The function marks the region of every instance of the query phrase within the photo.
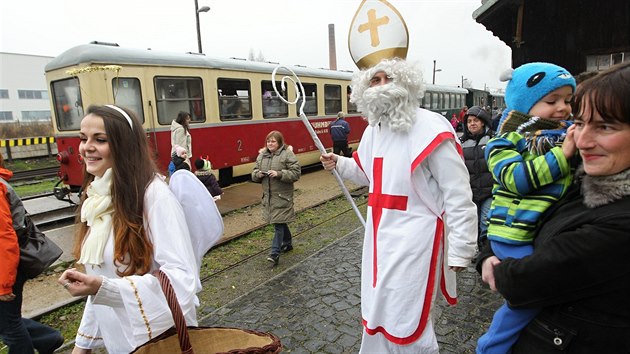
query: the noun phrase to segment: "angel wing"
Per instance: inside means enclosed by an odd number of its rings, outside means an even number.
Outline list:
[[[200,270],[202,258],[219,239],[222,235],[224,230],[224,226],[222,218],[213,198],[201,181],[192,173],[187,170],[178,170],[170,177],[169,186],[181,205],[185,214],[191,238],[191,242],[196,256],[197,269]]]

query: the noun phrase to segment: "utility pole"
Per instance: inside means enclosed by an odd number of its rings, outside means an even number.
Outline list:
[[[201,34],[200,27],[199,13],[202,12],[207,12],[211,9],[207,6],[204,6],[201,8],[198,7],[198,0],[195,0],[195,8],[196,28],[197,32],[198,50],[199,53],[203,53],[202,50]]]
[[[433,75],[432,84],[435,84],[435,74],[436,72],[440,72],[443,70],[441,69],[436,69],[436,60],[433,60]]]

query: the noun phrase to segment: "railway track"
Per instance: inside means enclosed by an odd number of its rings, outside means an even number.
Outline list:
[[[51,178],[56,177],[59,170],[59,166],[54,166],[56,167],[51,167],[38,169],[19,171],[14,172],[11,182],[23,181],[27,181],[36,179]]]
[[[30,214],[33,221],[41,231],[45,232],[53,228],[66,226],[72,224],[74,221],[77,205],[69,202],[66,204],[61,202],[51,209],[47,209],[41,212],[31,212]],[[33,205],[47,205],[49,199],[54,197],[54,193],[46,193],[44,194],[23,198],[22,197],[23,202],[28,201],[28,204]]]

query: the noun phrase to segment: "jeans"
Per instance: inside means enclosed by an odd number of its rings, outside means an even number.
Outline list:
[[[63,344],[63,338],[60,332],[50,327],[29,319],[21,317],[21,311],[23,295],[23,288],[27,278],[18,271],[16,281],[13,287],[13,293],[17,296],[14,300],[6,302],[0,300],[0,339],[9,347],[9,354],[33,354],[35,349],[41,354],[49,354]]]
[[[287,224],[285,223],[277,223],[273,225],[275,230],[274,237],[272,243],[271,255],[278,256],[281,252],[281,246],[288,246],[292,245],[292,236]]]
[[[479,338],[476,350],[476,354],[501,354],[510,353],[512,347],[518,339],[521,331],[533,320],[540,311],[538,308],[530,309],[518,309],[510,308],[505,302],[495,313],[488,331]]]
[[[491,197],[484,200],[477,205],[477,209],[479,221],[478,234],[478,244],[480,250],[487,238],[488,221],[487,216],[491,206],[492,199]]]

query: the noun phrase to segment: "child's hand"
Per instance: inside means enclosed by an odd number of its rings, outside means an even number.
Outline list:
[[[482,281],[488,284],[491,290],[496,292],[497,290],[495,282],[494,271],[495,266],[502,262],[495,256],[491,256],[484,260],[482,264]]]
[[[562,149],[563,153],[567,160],[569,160],[575,155],[577,150],[575,141],[574,136],[575,125],[571,125],[567,130],[566,136],[564,140],[562,145]]]

